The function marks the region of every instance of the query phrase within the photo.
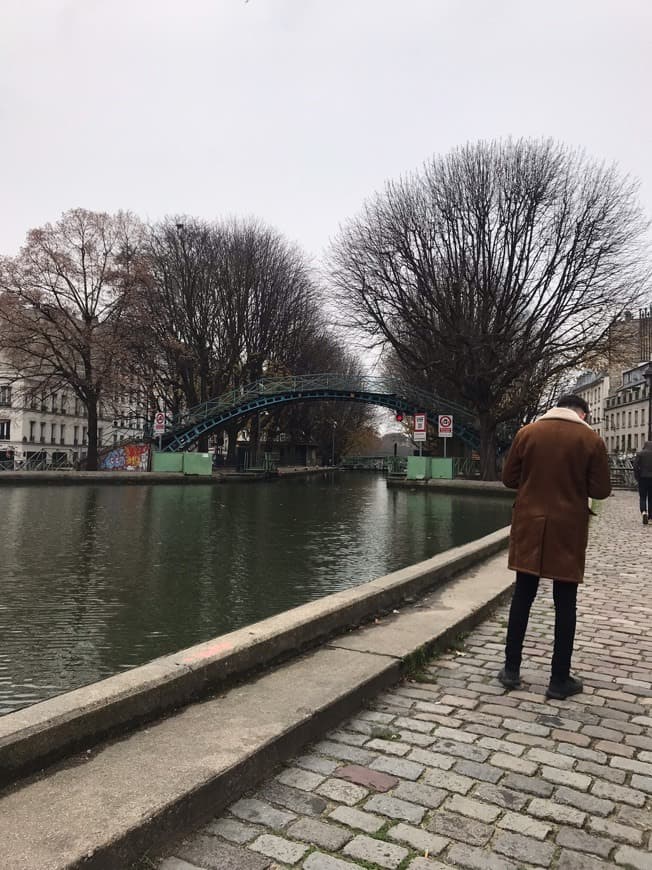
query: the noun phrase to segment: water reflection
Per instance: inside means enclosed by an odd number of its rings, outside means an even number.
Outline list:
[[[351,474],[245,486],[3,487],[0,508],[0,565],[0,713],[5,713],[338,590],[377,577],[494,530],[508,522],[509,504],[501,499],[438,495],[387,489],[383,477]]]

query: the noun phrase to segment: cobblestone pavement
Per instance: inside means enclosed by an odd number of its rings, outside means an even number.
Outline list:
[[[233,804],[226,812],[172,851],[175,856],[160,863],[161,870],[301,867],[310,870],[349,870],[360,867],[436,870],[451,866],[492,870],[540,867],[562,870],[592,870],[609,866],[652,869],[652,526],[642,527],[634,493],[618,493],[604,504],[592,527],[586,582],[580,592],[574,672],[586,680],[585,694],[563,702],[546,702],[543,694],[548,680],[553,624],[551,584],[542,583],[526,642],[523,673],[526,690],[507,694],[494,679],[502,660],[507,611],[506,606],[466,637],[463,650],[451,650],[434,660],[416,680],[404,682],[293,761],[258,790]]]

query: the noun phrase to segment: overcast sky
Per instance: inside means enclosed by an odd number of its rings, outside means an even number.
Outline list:
[[[174,212],[211,218],[231,214],[261,216],[319,258],[337,228],[386,179],[419,166],[426,157],[469,140],[507,136],[553,136],[612,162],[642,180],[641,198],[649,215],[652,211],[652,0],[247,0],[0,0],[0,253],[14,254],[29,228],[57,218],[64,209],[81,206],[97,210],[130,209],[150,220]]]

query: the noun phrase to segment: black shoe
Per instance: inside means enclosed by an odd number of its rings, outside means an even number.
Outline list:
[[[583,683],[579,679],[569,676],[565,681],[559,681],[551,679],[550,683],[546,692],[546,698],[550,699],[563,700],[573,695],[583,692]]]
[[[648,514],[647,512],[643,512],[642,515],[642,521],[644,525],[648,525],[649,519]]]
[[[508,690],[517,689],[521,687],[521,681],[519,672],[511,670],[507,668],[502,668],[497,676],[500,683]]]

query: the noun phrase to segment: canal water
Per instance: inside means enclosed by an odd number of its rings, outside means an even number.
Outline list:
[[[383,476],[353,472],[263,483],[179,486],[2,486],[0,505],[0,715],[235,629],[308,601],[372,579],[488,533],[509,523],[509,501],[496,497],[456,496],[388,489]]]

